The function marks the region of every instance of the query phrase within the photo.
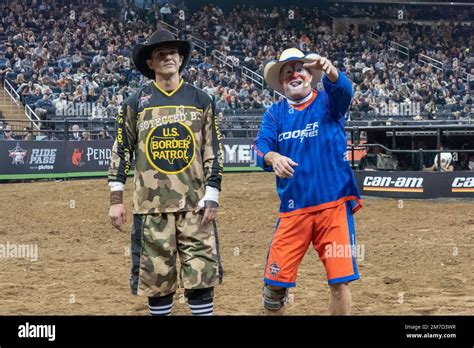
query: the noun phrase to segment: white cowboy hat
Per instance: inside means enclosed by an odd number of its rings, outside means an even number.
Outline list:
[[[296,48],[289,48],[282,52],[278,61],[271,61],[267,63],[264,69],[264,78],[267,84],[274,90],[284,95],[285,94],[282,83],[280,81],[280,71],[284,64],[291,61],[300,61],[304,63],[308,63],[313,61],[319,56],[313,53],[305,55],[303,52]],[[322,71],[311,69],[310,71],[313,76],[312,82],[311,84],[313,88],[316,88],[317,84],[321,81],[322,77]]]

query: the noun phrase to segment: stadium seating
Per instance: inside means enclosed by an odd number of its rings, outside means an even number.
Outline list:
[[[329,57],[341,70],[346,72],[359,90],[348,114],[348,120],[363,120],[380,119],[380,103],[384,98],[399,100],[417,100],[422,106],[419,115],[411,115],[407,118],[433,119],[424,107],[430,102],[436,105],[436,119],[471,118],[473,112],[471,92],[474,82],[469,80],[469,73],[474,72],[474,60],[469,49],[473,46],[473,27],[445,22],[433,33],[430,26],[415,24],[396,24],[386,19],[397,19],[398,12],[391,5],[374,5],[328,4],[310,8],[278,8],[253,11],[241,5],[226,14],[217,7],[205,6],[195,13],[185,10],[186,24],[178,15],[180,8],[172,8],[173,16],[166,18],[167,23],[177,28],[179,37],[186,38],[191,35],[205,42],[207,59],[202,50],[195,50],[184,75],[187,81],[203,89],[217,101],[224,95],[230,106],[230,95],[235,93],[236,99],[230,110],[224,110],[224,117],[261,115],[270,104],[256,110],[257,96],[263,101],[268,94],[272,102],[278,101],[278,96],[262,88],[237,68],[231,68],[213,55],[217,50],[227,57],[238,59],[240,67],[246,66],[262,76],[264,64],[277,57],[283,49],[293,46]],[[132,5],[120,7],[109,1],[109,8],[102,5],[83,8],[61,0],[44,6],[39,1],[35,10],[24,0],[3,7],[0,31],[0,79],[7,79],[25,103],[45,120],[61,120],[82,117],[113,118],[121,101],[134,92],[143,82],[143,78],[134,68],[130,58],[131,48],[138,42],[142,42],[155,28],[156,22],[162,18],[158,7],[139,9]],[[472,7],[454,13],[437,7],[403,6],[407,19],[458,18],[466,20],[472,17]],[[377,35],[378,40],[369,39],[366,32],[356,34],[350,27],[346,33],[333,32],[332,17],[344,15],[350,17],[368,17],[378,19],[368,30]],[[57,113],[61,93],[65,93],[67,101],[79,104],[67,115]],[[415,56],[407,58],[394,51],[391,42],[403,42]],[[425,54],[443,63],[442,71],[416,58],[417,54]],[[393,120],[402,120],[406,116],[390,115]],[[85,112],[80,106],[81,102],[89,107]],[[453,103],[446,103],[448,94]],[[293,11],[293,17],[287,15],[289,10]],[[247,122],[238,122],[244,128]],[[72,32],[69,27],[79,27]],[[43,100],[45,94],[51,95]]]

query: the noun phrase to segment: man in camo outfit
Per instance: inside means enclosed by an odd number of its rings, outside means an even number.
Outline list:
[[[113,226],[119,229],[126,220],[126,213],[123,203],[123,188],[134,157],[135,163],[133,210],[131,290],[134,295],[143,295],[148,297],[150,313],[154,315],[171,315],[173,296],[178,287],[177,255],[180,260],[180,284],[184,289],[192,315],[213,315],[214,284],[222,282],[222,271],[215,220],[223,170],[223,152],[212,100],[206,93],[183,81],[180,75],[190,57],[191,43],[175,39],[167,30],[158,30],[149,38],[147,43],[137,45],[133,52],[133,61],[138,70],[152,81],[140,88],[138,92],[124,101],[117,120],[119,126],[109,170],[110,204],[109,216]]]

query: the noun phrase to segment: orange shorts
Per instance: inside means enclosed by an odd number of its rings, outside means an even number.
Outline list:
[[[326,269],[328,283],[333,284],[353,281],[359,278],[355,257],[355,233],[353,215],[350,202],[346,202],[334,207],[309,213],[283,217],[278,220],[275,234],[271,242],[266,265],[264,282],[269,285],[279,286],[288,288],[296,286],[298,268],[311,242],[318,254]]]

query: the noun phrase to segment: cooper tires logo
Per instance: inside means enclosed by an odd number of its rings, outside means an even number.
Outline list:
[[[195,141],[194,134],[190,128],[183,123],[179,122],[171,125],[155,127],[148,134],[146,140],[146,155],[149,163],[158,171],[168,174],[176,174],[182,172],[189,167],[194,159],[195,147]]]

